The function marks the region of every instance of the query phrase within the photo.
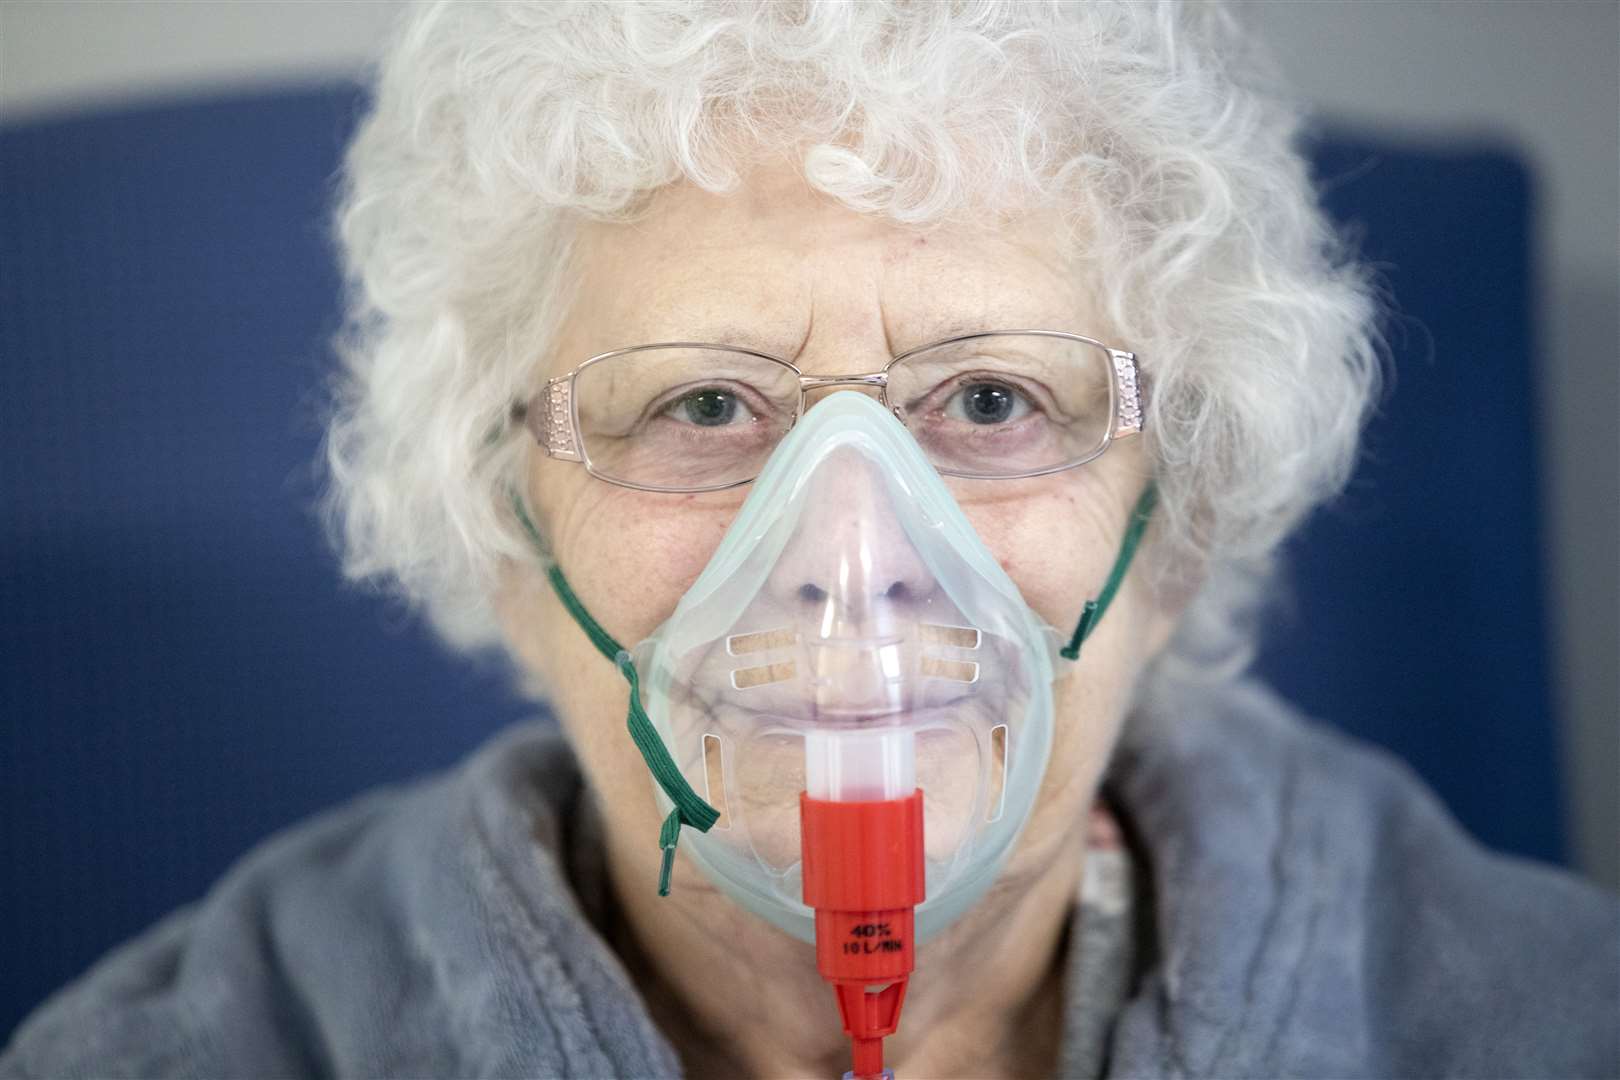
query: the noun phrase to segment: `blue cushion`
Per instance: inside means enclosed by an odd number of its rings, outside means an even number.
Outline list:
[[[1492,846],[1553,861],[1564,855],[1555,722],[1548,683],[1534,377],[1539,371],[1533,327],[1530,257],[1533,189],[1522,159],[1500,147],[1445,151],[1393,146],[1342,132],[1313,148],[1329,210],[1363,239],[1362,253],[1380,268],[1401,312],[1389,331],[1396,365],[1380,411],[1368,428],[1360,464],[1344,497],[1318,513],[1290,548],[1295,598],[1273,621],[1259,667],[1286,696],[1315,714],[1396,751],[1414,765],[1470,830]]]

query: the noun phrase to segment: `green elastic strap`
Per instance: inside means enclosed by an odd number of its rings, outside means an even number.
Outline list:
[[[1087,639],[1100,621],[1115,595],[1133,559],[1157,501],[1157,490],[1154,482],[1149,481],[1135,507],[1116,559],[1102,590],[1097,598],[1086,602],[1070,641],[1059,653],[1068,660],[1077,660],[1082,643]]]
[[[590,615],[571,588],[559,566],[547,557],[547,577],[566,610],[600,653],[612,661],[629,684],[627,728],[652,776],[675,807],[660,826],[659,845],[663,852],[658,884],[658,895],[668,896],[675,854],[683,823],[706,833],[719,818],[719,812],[698,795],[683,776],[643,709],[638,674],[628,651]],[[512,506],[535,548],[544,556],[545,547],[519,496],[512,495]]]

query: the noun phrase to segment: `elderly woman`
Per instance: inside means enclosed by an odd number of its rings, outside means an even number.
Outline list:
[[[1481,852],[1398,765],[1304,722],[1242,670],[1249,613],[1279,540],[1346,477],[1379,369],[1370,279],[1334,242],[1291,143],[1297,116],[1252,84],[1259,64],[1219,7],[1119,3],[446,4],[415,12],[393,46],[349,158],[337,222],[353,298],[329,443],[332,517],[353,578],[396,586],[459,649],[502,654],[560,722],[511,731],[451,775],[371,797],[267,843],[204,900],[118,952],[24,1025],[2,1063],[7,1074],[783,1076],[898,1075],[1591,1076],[1616,1070],[1616,904],[1570,879]]]

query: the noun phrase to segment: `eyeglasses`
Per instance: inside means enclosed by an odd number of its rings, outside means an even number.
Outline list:
[[[1081,335],[1047,330],[977,332],[933,342],[895,356],[881,371],[845,376],[808,376],[787,360],[741,347],[681,342],[642,345],[595,355],[513,408],[513,418],[525,424],[550,458],[583,463],[589,474],[614,484],[646,491],[692,493],[724,489],[750,482],[805,409],[809,393],[840,387],[869,387],[909,431],[941,474],[965,478],[1006,479],[1043,475],[1072,468],[1102,455],[1115,439],[1140,432],[1143,418],[1135,355]]]

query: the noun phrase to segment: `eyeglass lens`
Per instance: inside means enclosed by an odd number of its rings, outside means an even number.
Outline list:
[[[722,487],[753,479],[793,423],[800,404],[800,379],[793,367],[755,355],[718,348],[655,347],[602,358],[579,369],[574,388],[580,442],[592,470],[602,477],[649,488],[687,490]],[[1092,457],[1107,441],[1113,409],[1111,357],[1099,346],[1065,337],[1029,334],[995,334],[942,344],[906,355],[888,368],[887,400],[938,470],[959,476],[1011,477],[1058,468]]]

